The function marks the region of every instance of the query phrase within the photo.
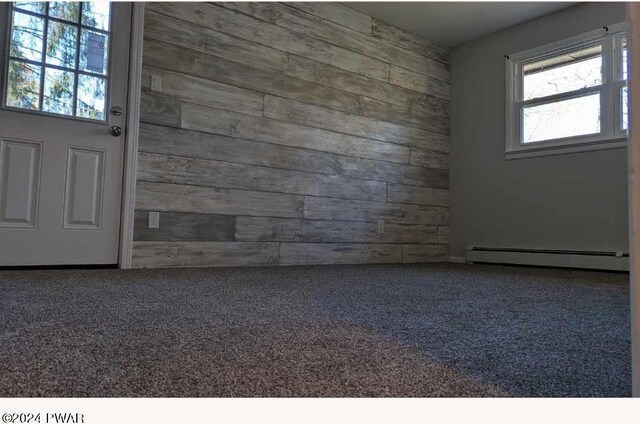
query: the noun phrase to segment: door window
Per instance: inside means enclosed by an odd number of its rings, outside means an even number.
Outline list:
[[[11,28],[8,53],[4,102],[5,107],[102,121],[106,120],[106,111],[109,73],[110,15],[111,6],[109,2],[35,2],[24,1],[13,3],[9,18]]]

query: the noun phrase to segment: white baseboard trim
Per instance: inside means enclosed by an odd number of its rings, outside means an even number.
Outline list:
[[[457,256],[450,256],[449,258],[449,262],[452,263],[467,263],[465,257]]]
[[[474,263],[486,263],[542,266],[568,268],[575,268],[604,270],[629,271],[629,256],[622,256],[622,253],[614,255],[606,254],[596,254],[599,252],[562,252],[511,250],[475,250],[469,247],[466,252],[466,261]]]

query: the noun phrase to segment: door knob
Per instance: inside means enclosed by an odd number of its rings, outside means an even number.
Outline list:
[[[115,125],[110,127],[110,132],[112,136],[117,137],[121,135],[122,131],[121,127],[119,126],[115,126]]]

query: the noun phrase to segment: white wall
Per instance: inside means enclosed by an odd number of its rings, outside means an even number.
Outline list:
[[[628,250],[627,187],[627,148],[512,160],[505,160],[505,77],[504,54],[513,53],[620,22],[625,21],[625,3],[584,3],[579,5],[479,39],[454,49],[452,60],[451,151],[450,191],[451,223],[450,252],[452,256],[463,256],[465,247],[470,245],[544,248]]]

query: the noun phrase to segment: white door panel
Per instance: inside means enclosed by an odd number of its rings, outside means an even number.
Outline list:
[[[41,143],[30,141],[3,139],[0,142],[0,227],[21,228],[35,228],[37,224],[36,220],[37,216],[38,194],[40,183]]]
[[[22,54],[20,49],[3,50],[3,93],[7,93],[8,81],[5,77],[10,64],[24,64],[39,71],[40,81],[32,79],[28,91],[35,93],[32,98],[21,98],[19,89],[28,89],[16,83],[11,88],[11,96],[5,95],[0,113],[0,266],[33,265],[116,264],[118,255],[124,146],[126,90],[131,5],[127,3],[112,3],[110,14],[91,13],[90,6],[66,4],[66,10],[55,10],[30,3],[27,10],[16,9],[22,17],[19,25],[38,23],[42,29],[36,42],[23,37],[21,41],[30,54]],[[62,53],[41,52],[41,60],[32,51],[49,44],[52,28],[65,27],[67,40]],[[11,22],[11,5],[0,4],[2,22]],[[113,136],[109,126],[122,127],[122,135]],[[110,114],[112,106],[120,106],[122,113]],[[37,110],[25,110],[20,107],[30,107]],[[10,37],[10,28],[4,36]],[[57,77],[66,74],[66,80]],[[87,27],[87,22],[96,27]]]
[[[88,229],[101,230],[101,225],[103,191],[105,150],[99,149],[89,149],[71,146],[68,148],[67,161],[64,215],[63,229]]]

